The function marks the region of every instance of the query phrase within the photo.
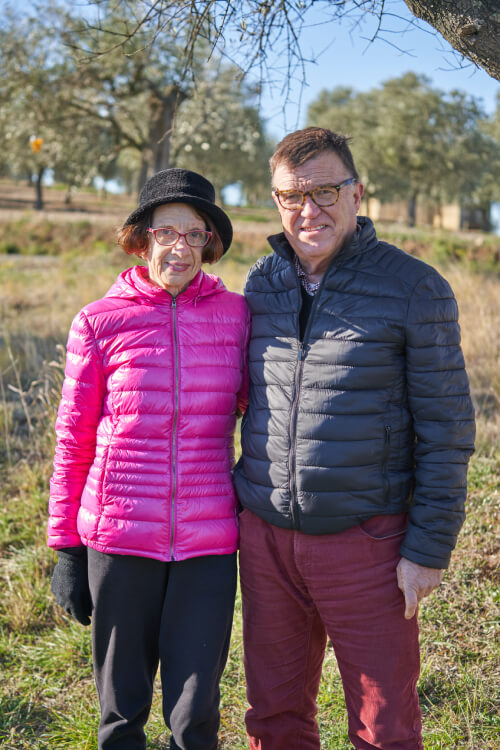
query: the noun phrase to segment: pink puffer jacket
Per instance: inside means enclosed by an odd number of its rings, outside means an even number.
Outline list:
[[[103,552],[143,556],[165,561],[236,551],[238,540],[237,512],[231,472],[234,459],[233,436],[237,410],[246,410],[248,385],[246,357],[249,329],[249,313],[243,296],[227,291],[219,278],[200,271],[187,289],[174,300],[166,291],[148,283],[146,268],[136,266],[122,273],[104,298],[85,307],[74,319],[68,339],[66,373],[56,426],[57,444],[50,489],[48,545],[55,548],[87,545]]]

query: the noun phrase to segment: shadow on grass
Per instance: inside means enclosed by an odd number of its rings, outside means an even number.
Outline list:
[[[13,695],[0,697],[0,745],[5,748],[12,747],[29,746],[24,743],[37,740],[43,732],[44,734],[57,719],[49,707],[35,703],[29,695]],[[35,746],[40,747],[39,743]]]

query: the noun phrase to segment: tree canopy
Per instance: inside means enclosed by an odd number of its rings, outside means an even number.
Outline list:
[[[203,171],[221,191],[225,185],[239,181],[245,194],[255,198],[267,188],[267,160],[271,147],[258,107],[259,85],[242,74],[258,67],[265,76],[268,57],[283,54],[282,72],[289,81],[301,63],[300,34],[312,1],[244,2],[194,0],[92,0],[77,8],[66,0],[34,0],[15,9],[11,3],[0,9],[0,126],[9,150],[9,167],[18,175],[36,174],[41,204],[41,178],[48,167],[69,186],[91,183],[96,176],[121,178],[128,186],[141,186],[148,175],[169,165],[181,165]],[[445,96],[424,77],[409,73],[365,94],[342,88],[322,92],[309,111],[309,122],[355,135],[354,150],[364,173],[368,194],[386,199],[403,197],[408,200],[410,219],[417,200],[427,197],[440,201],[468,196],[475,202],[498,199],[498,114],[488,121],[477,100],[457,91]],[[382,13],[381,0],[326,0],[320,4],[336,19],[347,13]]]
[[[500,200],[500,190],[497,186],[500,179],[500,141],[495,137],[498,114],[493,118],[486,117],[477,100],[459,91],[446,94],[432,86],[428,77],[408,73],[400,77],[388,80],[380,87],[367,92],[355,92],[351,89],[341,88],[321,92],[308,109],[308,123],[325,127],[351,135],[353,152],[369,197],[376,197],[384,201],[402,199],[407,200],[409,224],[414,223],[417,200],[441,204],[447,201],[480,205],[491,200]]]
[[[158,30],[153,24],[137,26],[137,2],[129,4],[130,13],[124,16],[122,0],[101,0],[97,27],[63,3],[46,6],[43,13],[18,13],[7,8],[0,17],[0,124],[9,144],[9,166],[17,173],[37,173],[39,189],[45,168],[51,167],[59,178],[71,184],[87,184],[98,174],[105,178],[124,175],[129,184],[133,175],[139,188],[152,173],[176,163],[182,155],[182,164],[202,168],[219,188],[238,179],[246,183],[246,189],[255,191],[257,179],[265,173],[268,148],[256,101],[256,91],[241,79],[238,69],[214,56],[208,64],[209,51],[200,44],[193,53],[189,73],[184,67],[184,52],[187,41],[182,27]],[[99,48],[117,38],[122,41],[101,55]],[[30,138],[41,138],[41,146],[35,151],[30,146]],[[136,30],[122,43],[130,28]]]

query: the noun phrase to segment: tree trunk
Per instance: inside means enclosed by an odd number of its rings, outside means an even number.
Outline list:
[[[153,174],[170,166],[170,140],[175,110],[175,102],[168,98],[158,103],[150,125],[150,145],[152,153],[152,160]]]
[[[488,203],[488,205],[481,209],[482,213],[482,230],[485,232],[489,232],[493,230],[491,219],[491,207]]]
[[[36,200],[34,206],[36,210],[43,210],[44,207],[42,189],[42,181],[43,175],[45,171],[45,167],[39,167],[37,174],[35,183],[36,193]]]
[[[224,205],[223,197],[222,192],[222,186],[215,183],[212,184],[214,184],[215,194],[215,199],[217,204],[220,205]]]
[[[477,65],[481,67],[495,79],[500,80],[500,9],[498,0],[455,0],[451,2],[447,0],[404,0],[411,13],[427,22],[437,30],[451,45],[457,51]]]
[[[416,215],[417,197],[416,193],[409,197],[408,208],[407,223],[409,227],[414,227],[416,222]]]
[[[139,194],[148,177],[150,161],[150,154],[143,151],[141,155],[141,164],[139,172],[137,188],[138,195]]]
[[[152,156],[152,162],[150,166],[153,174],[170,166],[170,142],[176,110],[186,96],[178,86],[172,85],[160,95],[155,91],[151,97],[149,117],[150,121],[149,136],[149,146]]]

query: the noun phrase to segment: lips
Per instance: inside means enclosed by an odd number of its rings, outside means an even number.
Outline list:
[[[184,264],[168,262],[164,265],[165,270],[171,270],[177,273],[182,273],[188,270],[189,269],[189,265],[188,264]]]
[[[322,231],[328,228],[328,225],[322,224],[321,225],[309,226],[304,226],[300,227],[300,231],[302,232],[311,233]]]

